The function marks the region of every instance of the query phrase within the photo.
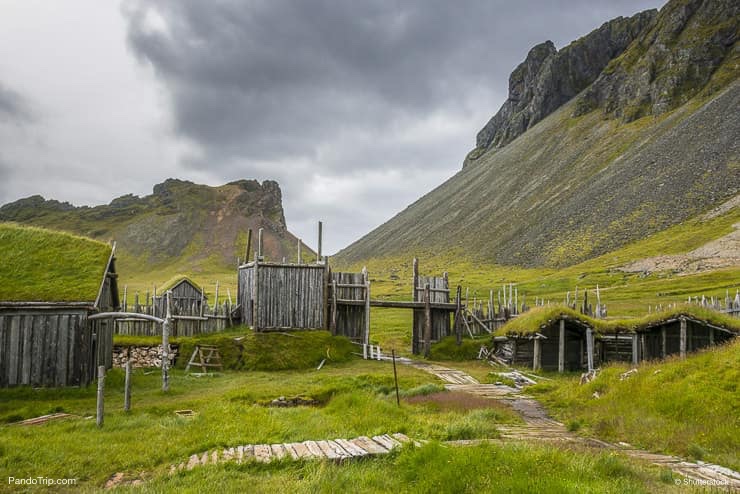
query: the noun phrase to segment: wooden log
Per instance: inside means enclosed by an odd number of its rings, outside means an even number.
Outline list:
[[[565,347],[566,345],[565,320],[561,318],[559,322],[559,328],[558,351],[558,372],[562,373],[565,369]]]
[[[665,325],[662,325],[661,328],[660,332],[661,338],[661,358],[666,358],[667,354],[667,331]]]
[[[680,358],[682,359],[686,358],[687,348],[687,323],[685,317],[681,316],[679,319],[680,323]]]
[[[632,362],[634,366],[638,365],[640,360],[639,355],[639,342],[638,335],[633,333],[632,338]]]
[[[297,243],[297,264],[300,265],[302,264],[302,240],[298,238]]]
[[[589,326],[586,330],[586,335],[587,341],[586,339],[587,353],[587,361],[588,371],[591,372],[594,370],[594,342],[593,331]]]
[[[105,366],[98,366],[97,371],[97,395],[96,418],[96,423],[98,427],[103,427],[104,407],[104,398],[105,376],[106,371]]]
[[[432,322],[429,284],[426,283],[424,290],[424,301],[425,305],[424,312],[424,357],[429,358],[431,350]]]
[[[411,300],[415,302],[418,301],[417,295],[418,271],[418,259],[414,256],[412,267],[413,276],[412,285],[412,298]]]
[[[534,347],[533,354],[533,371],[537,371],[541,369],[541,340],[537,337],[533,342]]]

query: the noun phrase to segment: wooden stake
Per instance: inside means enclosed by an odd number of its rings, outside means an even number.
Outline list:
[[[131,407],[131,381],[132,363],[130,359],[128,359],[125,366],[125,375],[124,398],[124,411],[129,411]]]
[[[162,378],[162,392],[168,392],[169,388],[169,355],[170,351],[169,342],[169,337],[172,313],[171,315],[171,291],[167,291],[165,295],[166,299],[166,317],[162,327],[162,356],[161,360]]]
[[[257,257],[260,262],[263,258],[263,228],[259,228],[258,233],[258,246]]]
[[[244,261],[245,263],[249,262],[252,238],[252,228],[248,229],[248,235]]]
[[[366,267],[363,267],[363,274],[366,288],[365,291],[365,316],[364,339],[365,343],[369,343],[370,323],[370,284],[369,275]]]
[[[462,308],[461,290],[461,286],[458,284],[456,292],[456,300],[455,325],[456,343],[459,347],[462,343],[462,324],[459,318],[463,317]]]
[[[105,375],[106,371],[105,366],[98,366],[97,371],[98,382],[97,383],[97,404],[96,423],[98,427],[102,427],[104,419],[104,397],[105,379]]]
[[[534,339],[533,360],[533,371],[538,371],[541,367],[541,341],[538,337]],[[512,364],[514,363],[512,360]]]
[[[594,343],[592,331],[590,327],[586,329],[587,347],[587,359],[588,371],[591,372],[594,370]]]
[[[399,390],[397,374],[396,365],[395,353],[395,349],[392,349],[392,358],[394,374],[395,390],[396,392],[397,404],[400,408],[400,401]]]
[[[425,316],[424,323],[424,354],[426,358],[429,358],[431,350],[431,337],[432,327],[431,314],[430,291],[430,287],[428,283],[426,283],[424,289]]]
[[[300,239],[298,239],[297,246],[297,262],[299,265],[302,264],[302,240]]]

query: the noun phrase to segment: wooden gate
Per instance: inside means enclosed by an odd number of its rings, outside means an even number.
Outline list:
[[[367,270],[363,269],[362,273],[331,272],[330,297],[330,329],[333,335],[345,336],[356,342],[365,344],[369,343],[370,285]]]
[[[442,277],[422,276],[418,275],[418,260],[414,257],[413,264],[413,301],[426,303],[425,294],[428,286],[429,300],[431,315],[431,342],[436,342],[451,334],[450,309],[433,307],[437,304],[450,304],[450,293],[447,272]],[[418,354],[422,352],[424,339],[425,309],[414,309],[413,317],[412,354]]]

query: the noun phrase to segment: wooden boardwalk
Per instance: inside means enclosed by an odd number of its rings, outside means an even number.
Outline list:
[[[191,470],[199,466],[220,464],[232,462],[239,463],[257,462],[266,463],[281,460],[305,460],[322,459],[341,462],[347,460],[387,454],[392,450],[413,441],[401,432],[370,437],[362,436],[352,439],[339,439],[270,444],[246,445],[214,450],[191,455],[189,459],[178,464],[170,466],[170,474],[185,470]]]
[[[581,437],[567,430],[565,426],[549,417],[540,403],[531,397],[521,394],[518,389],[502,385],[480,384],[472,377],[461,371],[438,365],[399,358],[400,362],[430,373],[447,383],[445,388],[505,402],[518,412],[525,424],[520,425],[501,425],[497,427],[501,435],[501,440],[489,440],[453,441],[448,444],[461,446],[488,442],[511,441],[545,442],[557,444],[576,444],[603,449],[615,450],[630,457],[639,459],[671,470],[687,478],[692,485],[716,488],[729,491],[740,492],[740,473],[719,465],[701,462],[690,462],[674,456],[647,452],[625,443],[614,444],[594,439]]]

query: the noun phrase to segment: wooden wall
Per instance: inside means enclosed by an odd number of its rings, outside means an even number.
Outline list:
[[[328,274],[327,267],[323,265],[307,264],[286,264],[251,262],[239,268],[238,286],[239,290],[238,298],[242,308],[242,323],[252,326],[255,330],[284,329],[318,329],[327,327],[327,298],[326,289]]]
[[[88,324],[87,309],[22,309],[0,308],[0,387],[24,385],[52,387],[63,386],[88,385],[95,377],[95,368],[98,361],[107,366],[112,365],[112,336],[109,323]]]
[[[368,315],[369,300],[366,304],[367,290],[367,275],[362,273],[331,272],[330,313],[332,334],[344,336],[363,344]],[[332,290],[336,283],[336,293]],[[344,285],[355,285],[353,286],[342,286]]]
[[[428,283],[430,290],[430,303],[450,303],[449,285],[446,273],[441,277],[425,276],[416,274],[416,261],[415,259],[413,283],[414,281],[413,296],[413,302],[424,302],[425,287]],[[431,314],[431,342],[437,342],[451,334],[450,310],[432,309]],[[414,309],[412,335],[412,353],[419,354],[423,345],[425,316],[424,309]]]

